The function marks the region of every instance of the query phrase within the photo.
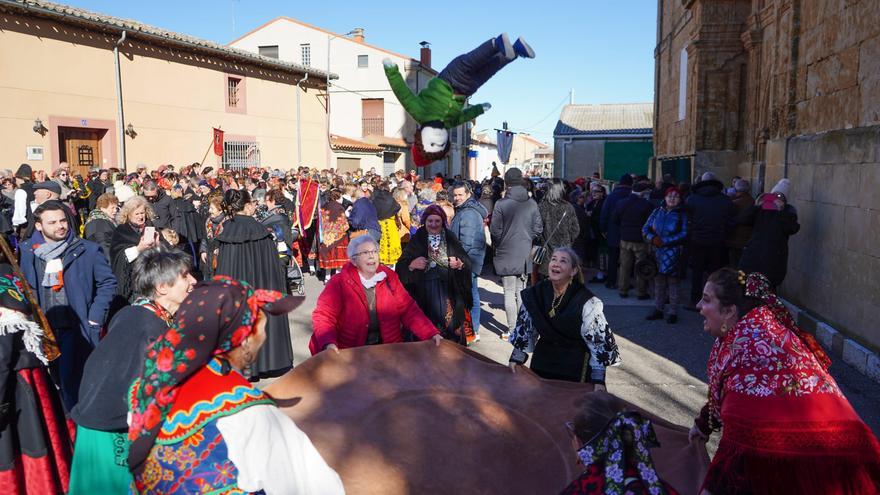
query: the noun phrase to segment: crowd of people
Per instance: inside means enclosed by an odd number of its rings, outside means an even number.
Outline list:
[[[728,188],[708,171],[692,186],[665,175],[659,182],[627,174],[613,185],[595,175],[571,180],[528,178],[515,166],[480,182],[400,171],[390,175],[301,168],[287,171],[262,168],[227,170],[199,166],[96,170],[81,178],[64,163],[50,177],[23,164],[15,173],[0,170],[0,231],[19,255],[0,264],[0,408],[0,486],[13,486],[12,493],[185,493],[196,492],[343,493],[342,481],[305,436],[253,383],[286,373],[294,366],[288,315],[298,304],[304,276],[324,283],[312,316],[311,353],[406,341],[449,340],[465,347],[481,340],[480,279],[495,276],[503,288],[506,328],[498,336],[511,343],[510,368],[515,374],[524,363],[542,378],[592,384],[594,390],[568,428],[583,471],[564,493],[676,493],[654,471],[649,449],[657,444],[650,421],[604,391],[606,368],[622,363],[614,334],[590,285],[604,283],[622,298],[655,299],[647,319],[676,324],[680,307],[700,312],[716,341],[709,359],[710,395],[689,436],[696,443],[725,426],[704,487],[710,493],[806,493],[869,493],[880,485],[880,447],[828,373],[829,359],[811,336],[800,330],[774,295],[785,277],[788,238],[799,230],[787,179],[754,199],[749,182],[736,177]],[[690,278],[690,300],[682,304],[681,293]],[[792,454],[792,444],[815,455]],[[61,356],[52,361],[50,344],[57,346]]]

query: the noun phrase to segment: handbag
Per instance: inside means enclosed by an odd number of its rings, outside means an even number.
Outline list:
[[[558,229],[566,216],[568,211],[566,210],[555,227],[547,237],[543,245],[538,247],[533,251],[532,256],[532,260],[534,264],[540,265],[544,262],[548,252],[548,244],[553,235]]]

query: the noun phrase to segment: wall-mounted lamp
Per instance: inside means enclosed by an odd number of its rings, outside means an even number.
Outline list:
[[[43,124],[41,120],[42,119],[37,118],[34,122],[33,131],[43,136],[48,132],[48,130]]]
[[[129,123],[126,128],[124,132],[127,135],[133,139],[137,136],[137,132],[134,129],[133,124]]]

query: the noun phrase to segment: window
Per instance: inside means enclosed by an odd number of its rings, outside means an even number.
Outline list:
[[[301,64],[304,66],[310,66],[311,59],[310,48],[310,44],[300,44],[301,54]]]
[[[384,99],[362,99],[362,137],[374,135],[384,136]]]
[[[279,57],[279,49],[278,45],[273,45],[271,46],[259,46],[258,49],[259,55],[271,58],[278,59]]]
[[[452,144],[458,144],[458,127],[455,127],[450,130],[450,137],[449,139]]]
[[[367,68],[368,66],[368,55],[358,55],[358,67],[361,68]]]
[[[226,75],[225,100],[225,107],[227,112],[236,113],[246,113],[245,80],[243,77],[231,75]]]
[[[237,108],[239,104],[239,88],[241,80],[237,78],[229,77],[227,81],[227,105],[232,108]]]
[[[686,116],[687,92],[688,60],[687,46],[681,50],[680,57],[679,102],[678,100],[678,120],[684,120]]]
[[[260,152],[259,143],[250,141],[225,141],[222,159],[222,167],[226,169],[240,170],[247,168],[260,166]]]

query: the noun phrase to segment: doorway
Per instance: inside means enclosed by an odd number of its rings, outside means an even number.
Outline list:
[[[69,127],[58,127],[60,161],[68,162],[72,176],[80,175],[85,178],[91,169],[96,166],[101,167],[103,163],[102,156],[102,141],[107,131],[106,129],[93,129]]]

